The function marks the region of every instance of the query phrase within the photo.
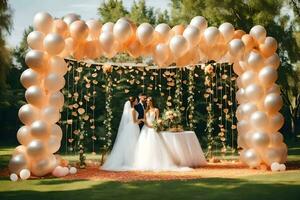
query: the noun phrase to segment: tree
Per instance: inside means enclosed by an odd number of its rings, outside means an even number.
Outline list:
[[[152,7],[148,8],[147,7],[145,1],[146,0],[139,0],[138,2],[134,1],[129,14],[131,20],[138,24],[143,24],[141,23],[147,22],[151,24],[155,24],[156,23],[156,19],[154,11]]]
[[[124,8],[122,0],[109,0],[103,2],[98,9],[98,12],[102,21],[105,22],[115,22],[120,18],[128,15],[128,11]]]

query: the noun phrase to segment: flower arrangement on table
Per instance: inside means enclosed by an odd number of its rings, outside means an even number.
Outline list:
[[[154,121],[153,124],[153,128],[158,132],[164,131],[179,132],[183,131],[183,128],[181,124],[182,120],[182,117],[180,111],[172,109],[168,109],[167,111],[166,109],[162,115],[162,118],[159,119]]]

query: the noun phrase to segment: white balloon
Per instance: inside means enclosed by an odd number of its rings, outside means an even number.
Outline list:
[[[43,42],[45,36],[44,33],[38,31],[34,31],[29,34],[28,33],[27,39],[27,43],[28,45],[31,49],[42,50],[44,49]]]
[[[22,169],[20,172],[20,178],[23,180],[25,180],[29,178],[31,174],[29,170],[27,169]]]
[[[281,171],[285,171],[286,169],[286,165],[284,164],[280,164],[279,170]]]
[[[262,98],[264,94],[264,92],[263,88],[259,85],[255,83],[251,83],[253,84],[248,85],[245,90],[245,94],[247,98],[251,101],[256,102]]]
[[[190,49],[198,45],[200,40],[200,31],[197,27],[190,25],[186,27],[183,33],[183,37],[188,41],[189,45],[189,47]]]
[[[263,86],[267,88],[274,84],[278,77],[276,69],[272,68],[274,67],[268,66],[263,67],[259,72],[258,77],[258,78],[260,82]]]
[[[203,34],[205,40],[207,44],[207,45],[212,46],[219,40],[220,32],[216,27],[207,27],[209,28],[205,29],[204,34],[204,36]]]
[[[29,88],[31,86],[35,85],[39,85],[40,81],[40,79],[39,74],[35,71],[29,68],[30,69],[27,69],[21,74],[20,81],[25,88]]]
[[[280,169],[280,164],[277,162],[275,162],[271,164],[271,170],[274,171],[279,171]]]
[[[48,33],[44,39],[44,42],[43,42],[45,50],[51,55],[56,55],[60,53],[64,50],[65,44],[64,38],[63,37],[56,33],[50,33],[49,35]]]
[[[69,173],[72,174],[76,174],[77,173],[77,169],[75,167],[71,167],[69,170]]]
[[[249,54],[248,58],[247,62],[248,60],[248,65],[249,69],[256,71],[259,71],[263,65],[264,63],[264,59],[260,54],[259,52],[255,51],[251,51]]]
[[[45,12],[39,12],[34,16],[33,23],[34,29],[38,31],[42,32],[46,34],[52,30],[53,20],[52,16],[49,13]]]
[[[271,66],[275,69],[279,69],[278,68],[280,64],[280,59],[278,55],[279,54],[274,53],[273,55],[267,58],[266,57],[265,64],[267,66]]]
[[[250,120],[252,127],[256,130],[265,130],[267,128],[268,124],[268,119],[269,121],[267,114],[261,111],[257,111],[255,112],[251,115]]]
[[[176,58],[178,58],[184,55],[188,50],[188,43],[187,41],[183,36],[179,35],[175,35],[175,37],[174,35],[170,41],[170,45],[169,43],[170,49],[171,51]]]
[[[241,82],[243,87],[247,87],[249,85],[253,83],[256,83],[257,81],[257,75],[254,71],[248,70],[244,72],[241,76]]]
[[[231,56],[235,57],[239,57],[243,55],[245,48],[245,46],[243,42],[241,41],[243,40],[238,39],[234,39],[229,42],[229,52],[231,55]]]
[[[103,25],[101,29],[102,32],[107,32],[112,33],[113,31],[114,23],[110,22],[108,22],[104,24]]]
[[[233,25],[227,22],[226,22],[222,24],[221,24],[219,28],[219,29],[225,40],[225,42],[228,42],[233,38],[235,29],[234,29]]]
[[[249,34],[256,39],[259,43],[263,43],[266,37],[266,31],[264,27],[260,25],[255,25],[257,26],[252,27]]]
[[[195,17],[191,20],[190,25],[192,25],[196,27],[201,31],[199,32],[202,32],[206,29],[208,25],[207,21],[204,17],[200,16],[197,16]]]
[[[121,20],[118,20],[114,26],[113,29],[113,34],[116,39],[120,42],[123,43],[127,41],[131,36],[132,35],[132,31],[130,23],[126,20],[125,19]]]
[[[10,175],[10,180],[14,182],[15,182],[19,179],[18,178],[17,174],[13,173]]]
[[[152,42],[153,38],[153,36],[154,28],[148,23],[143,23],[137,28],[136,35],[137,37],[140,42],[143,46],[147,46],[148,45]]]
[[[169,38],[169,33],[171,29],[168,24],[162,23],[160,24],[159,24],[155,27],[155,31],[158,33],[161,40],[161,42],[166,42]]]
[[[63,21],[68,25],[70,25],[74,22],[78,20],[80,20],[81,16],[80,18],[80,15],[74,13],[70,13],[68,14],[63,17]]]

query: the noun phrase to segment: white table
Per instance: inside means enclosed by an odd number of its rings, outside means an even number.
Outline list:
[[[174,159],[175,162],[180,166],[192,167],[196,167],[203,166],[207,164],[205,157],[199,142],[198,139],[193,131],[174,132],[164,131],[159,133],[160,134],[167,148]]]

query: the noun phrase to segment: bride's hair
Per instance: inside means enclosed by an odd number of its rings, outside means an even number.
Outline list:
[[[136,97],[130,96],[129,99],[128,99],[132,108],[134,107],[134,103],[136,99]]]

